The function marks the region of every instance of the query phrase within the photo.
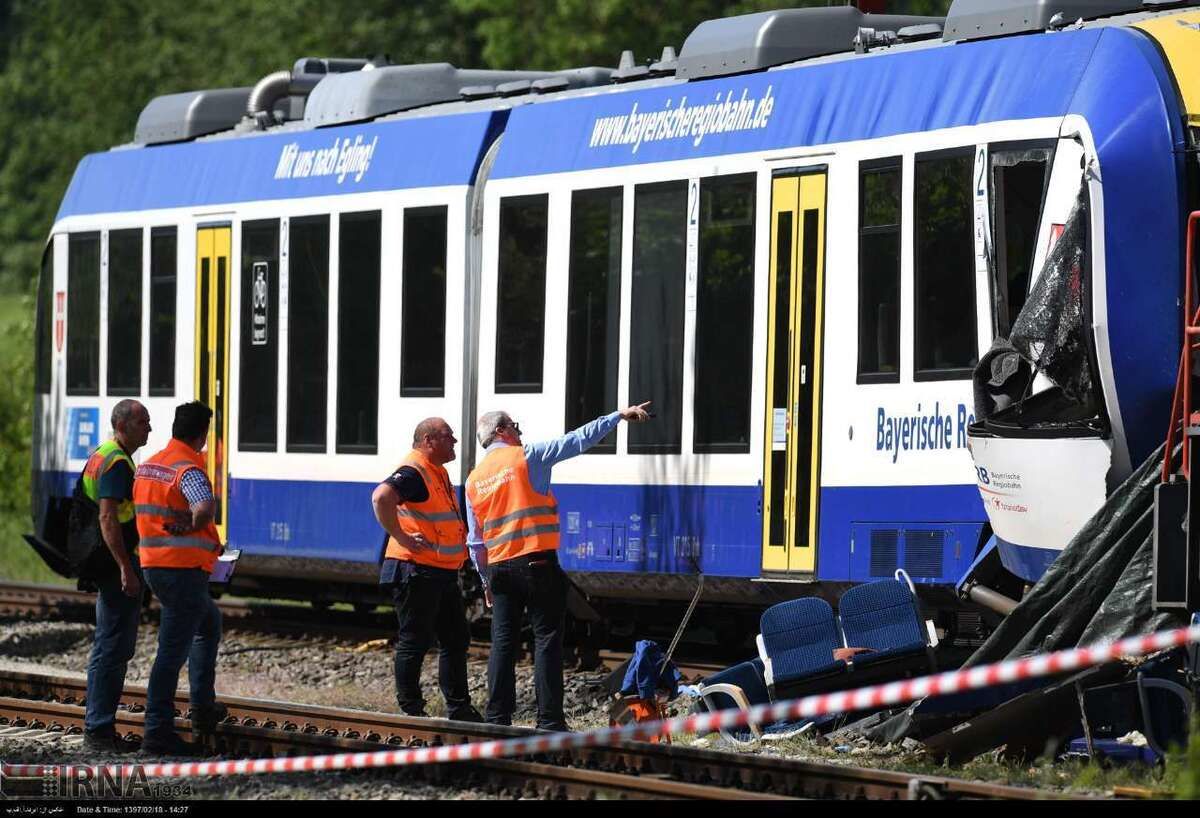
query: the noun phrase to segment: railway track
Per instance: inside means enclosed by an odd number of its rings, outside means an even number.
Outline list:
[[[331,610],[316,610],[306,606],[277,604],[223,598],[215,601],[223,614],[225,630],[283,637],[308,637],[318,636],[363,644],[395,639],[395,618],[390,612],[384,613]],[[44,619],[59,618],[71,621],[94,621],[95,594],[59,586],[27,583],[0,582],[0,614],[33,617]],[[695,681],[722,669],[725,665],[682,659],[675,662],[686,682]],[[599,651],[598,657],[602,667],[612,670],[629,658],[628,652]],[[474,640],[469,647],[469,656],[486,659],[491,646],[487,641]],[[146,612],[149,618],[157,620],[159,608],[156,600],[152,600]]]
[[[904,799],[916,798],[1018,800],[1061,798],[1062,794],[989,783],[746,754],[736,754],[676,745],[630,742],[618,746],[571,749],[532,758],[458,762],[449,776],[445,764],[420,769],[434,780],[469,786],[484,784],[520,794],[544,797],[592,797],[718,799],[741,798]],[[229,718],[203,739],[213,752],[234,758],[372,751],[391,748],[432,746],[528,736],[535,730],[225,696],[219,698],[229,709]],[[69,734],[81,731],[86,684],[82,678],[0,670],[0,730],[7,728]],[[124,691],[116,727],[132,741],[140,735],[146,688],[130,685]],[[186,697],[176,696],[179,732],[190,737]]]

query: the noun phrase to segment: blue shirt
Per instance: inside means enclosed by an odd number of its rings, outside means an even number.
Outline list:
[[[557,463],[581,454],[596,444],[618,426],[621,419],[620,412],[613,412],[552,440],[524,445],[523,449],[527,464],[529,480],[533,490],[541,494],[549,494],[552,467]],[[487,557],[486,548],[480,535],[480,527],[468,494],[466,501],[468,528],[467,543],[471,558],[486,587],[487,583]],[[485,449],[485,453],[510,445],[498,439]]]

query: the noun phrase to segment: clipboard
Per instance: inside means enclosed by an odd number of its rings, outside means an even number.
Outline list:
[[[210,584],[227,584],[233,575],[235,570],[237,561],[240,557],[240,550],[235,549],[233,550],[226,550],[217,560],[210,574],[209,580]]]

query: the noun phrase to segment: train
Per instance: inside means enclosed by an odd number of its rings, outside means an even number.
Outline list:
[[[73,484],[117,400],[134,396],[148,407],[155,430],[141,456],[165,444],[174,405],[199,398],[216,410],[207,455],[224,540],[241,552],[234,593],[371,604],[383,537],[371,511],[370,492],[400,461],[421,418],[444,416],[463,442],[448,472],[458,487],[481,454],[473,433],[480,412],[506,409],[532,440],[555,436],[620,406],[651,399],[657,419],[618,431],[553,474],[562,520],[560,559],[575,587],[571,612],[582,620],[629,623],[688,601],[702,573],[709,624],[721,639],[740,638],[755,611],[782,598],[837,594],[852,584],[905,571],[948,634],[979,627],[980,614],[955,591],[983,552],[1000,546],[1006,570],[1029,584],[1066,541],[1044,533],[1077,525],[1164,437],[1180,347],[1185,215],[1197,206],[1197,146],[1200,141],[1200,12],[1192,4],[1107,0],[954,0],[945,18],[862,13],[853,6],[780,10],[705,21],[656,60],[549,72],[469,70],[446,65],[306,57],[252,86],[156,96],[139,115],[132,142],[81,159],[47,238],[38,287],[31,544],[54,565]],[[1076,247],[1077,355],[1094,376],[1083,399],[1041,374],[1019,399],[1043,406],[1039,418],[1086,415],[1086,433],[1018,421],[1016,435],[980,429],[972,378],[979,361],[1014,325],[1060,240]],[[1049,502],[1041,468],[1061,490]]]

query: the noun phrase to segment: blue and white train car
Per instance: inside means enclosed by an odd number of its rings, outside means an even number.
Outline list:
[[[150,410],[154,431],[141,457],[166,444],[175,404],[198,397],[216,410],[208,448],[210,470],[222,507],[217,526],[230,545],[242,548],[254,567],[243,576],[326,583],[364,575],[363,567],[378,561],[380,536],[362,491],[390,472],[411,444],[412,429],[422,418],[441,414],[457,428],[469,428],[466,316],[473,174],[502,125],[504,112],[483,110],[455,115],[372,122],[327,129],[277,129],[266,133],[115,150],[85,158],[65,196],[47,247],[41,290],[38,369],[40,430],[35,449],[35,523],[59,506],[53,498],[69,497],[83,459],[107,431],[111,406],[125,396],[137,396]],[[451,463],[451,478],[462,481],[461,463]],[[321,98],[314,92],[309,110],[320,110]]]
[[[1198,92],[1186,38],[1200,35],[1197,12],[1140,13],[1129,2],[1095,2],[1097,19],[1048,30],[1053,5],[956,0],[946,21],[864,16],[849,8],[774,12],[702,23],[675,60],[567,81],[550,77],[462,91],[463,98],[366,121],[387,79],[415,67],[330,75],[315,85],[303,119],[251,133],[238,129],[178,144],[133,146],[84,159],[56,219],[41,286],[36,511],[42,548],[52,537],[47,524],[119,396],[143,395],[157,426],[148,450],[164,441],[172,404],[196,396],[215,403],[221,416],[209,454],[227,504],[223,532],[243,553],[242,588],[367,589],[381,548],[368,494],[407,448],[410,428],[426,415],[444,414],[464,440],[450,476],[459,483],[479,453],[470,436],[477,413],[502,407],[521,422],[527,440],[553,436],[624,404],[653,399],[656,421],[620,429],[589,454],[555,467],[564,566],[591,596],[650,601],[688,598],[703,570],[708,601],[757,604],[905,571],[928,591],[952,588],[994,532],[968,448],[974,365],[1015,319],[1082,191],[1088,205],[1085,288],[1087,358],[1097,374],[1097,430],[1087,469],[1065,470],[1086,507],[1156,446],[1165,428],[1178,353],[1184,213],[1190,208]],[[1011,547],[1005,565],[1034,579],[1054,549]],[[114,342],[142,363],[114,381]],[[1063,508],[1039,506],[1027,518],[1052,522]],[[169,285],[173,326],[156,310]]]
[[[862,581],[904,568],[916,583],[953,584],[992,532],[968,449],[974,364],[1015,318],[1081,190],[1090,199],[1087,351],[1099,374],[1104,427],[1085,460],[1033,464],[1069,479],[1068,505],[1026,508],[1032,527],[1083,521],[1116,482],[1157,445],[1165,427],[1179,339],[1176,302],[1182,281],[1180,222],[1186,208],[1183,103],[1156,38],[1113,19],[1060,31],[971,42],[921,43],[719,77],[771,29],[768,15],[704,24],[685,43],[675,78],[514,109],[486,190],[479,407],[505,406],[535,438],[572,427],[609,407],[653,398],[660,414],[654,425],[621,428],[606,450],[556,467],[556,491],[564,517],[563,560],[584,587],[603,595],[682,593],[665,578],[694,571],[751,581],[714,586],[779,593],[770,580],[829,583]],[[1057,551],[1013,547],[1003,556],[1015,574],[1034,580]],[[1188,32],[1195,13],[1157,22]],[[540,340],[527,348],[504,341],[529,334]],[[523,294],[544,289],[546,308]]]

